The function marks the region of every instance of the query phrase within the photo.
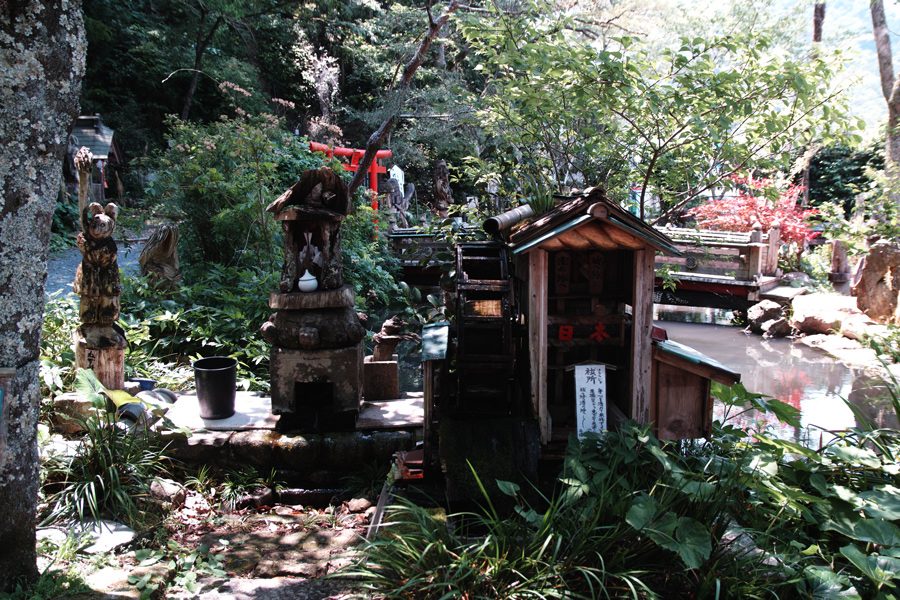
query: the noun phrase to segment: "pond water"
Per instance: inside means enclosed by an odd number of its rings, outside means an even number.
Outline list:
[[[732,422],[745,427],[758,423],[771,429],[778,437],[802,441],[813,448],[827,442],[838,432],[858,425],[853,413],[843,399],[851,399],[882,427],[897,427],[897,419],[884,403],[868,403],[864,389],[870,387],[870,380],[861,373],[847,367],[827,354],[788,339],[764,339],[759,335],[745,334],[741,328],[730,324],[730,312],[711,309],[689,309],[658,306],[655,312],[656,325],[666,329],[669,339],[692,347],[741,374],[743,384],[748,391],[765,394],[783,401],[800,410],[802,426],[798,428],[785,426],[769,415],[760,415],[753,411],[745,413]],[[725,414],[724,406],[716,404],[713,417],[721,420]]]

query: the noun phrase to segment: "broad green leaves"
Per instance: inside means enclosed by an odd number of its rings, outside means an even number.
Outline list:
[[[637,530],[648,535],[651,539],[662,547],[677,552],[688,568],[698,568],[709,556],[712,549],[710,532],[699,522],[689,517],[680,517],[669,511],[665,511],[655,499],[646,495],[639,495],[635,499],[626,516],[626,521]]]

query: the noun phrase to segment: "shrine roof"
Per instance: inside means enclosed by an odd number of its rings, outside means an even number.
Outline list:
[[[99,115],[95,116],[79,116],[74,123],[71,135],[77,148],[86,147],[90,150],[94,160],[113,160],[114,162],[119,160],[119,154],[114,141],[114,130],[104,125]]]
[[[550,251],[567,250],[604,250],[623,249],[638,250],[648,246],[665,254],[680,256],[679,252],[670,238],[615,203],[608,200],[601,188],[590,188],[582,192],[567,196],[554,196],[564,201],[557,206],[521,228],[510,236],[510,245],[515,255],[539,247]]]

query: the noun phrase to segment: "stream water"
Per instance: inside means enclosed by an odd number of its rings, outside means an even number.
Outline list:
[[[765,339],[757,335],[745,334],[740,327],[729,325],[730,312],[710,309],[688,309],[657,306],[655,313],[656,325],[666,329],[669,339],[690,346],[742,374],[742,383],[748,391],[764,394],[786,402],[800,411],[802,427],[796,428],[781,424],[774,417],[750,411],[739,416],[734,422],[742,426],[750,426],[757,423],[769,427],[777,437],[802,441],[813,448],[828,441],[838,432],[857,425],[854,415],[843,399],[850,399],[882,427],[898,427],[896,416],[882,403],[869,404],[860,389],[868,386],[868,378],[844,365],[825,353],[789,339]],[[724,407],[718,404],[714,409],[714,417],[721,420],[726,414]]]

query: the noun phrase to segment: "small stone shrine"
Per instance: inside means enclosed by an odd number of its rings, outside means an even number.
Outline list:
[[[365,332],[354,309],[355,294],[352,286],[344,284],[342,268],[341,225],[351,206],[347,186],[335,172],[328,168],[305,171],[298,182],[267,207],[282,224],[285,240],[285,256],[279,290],[271,293],[269,305],[276,311],[261,328],[262,337],[272,344],[270,373],[273,414],[294,416],[297,425],[309,427],[353,427],[359,411],[362,392],[363,339]]]

